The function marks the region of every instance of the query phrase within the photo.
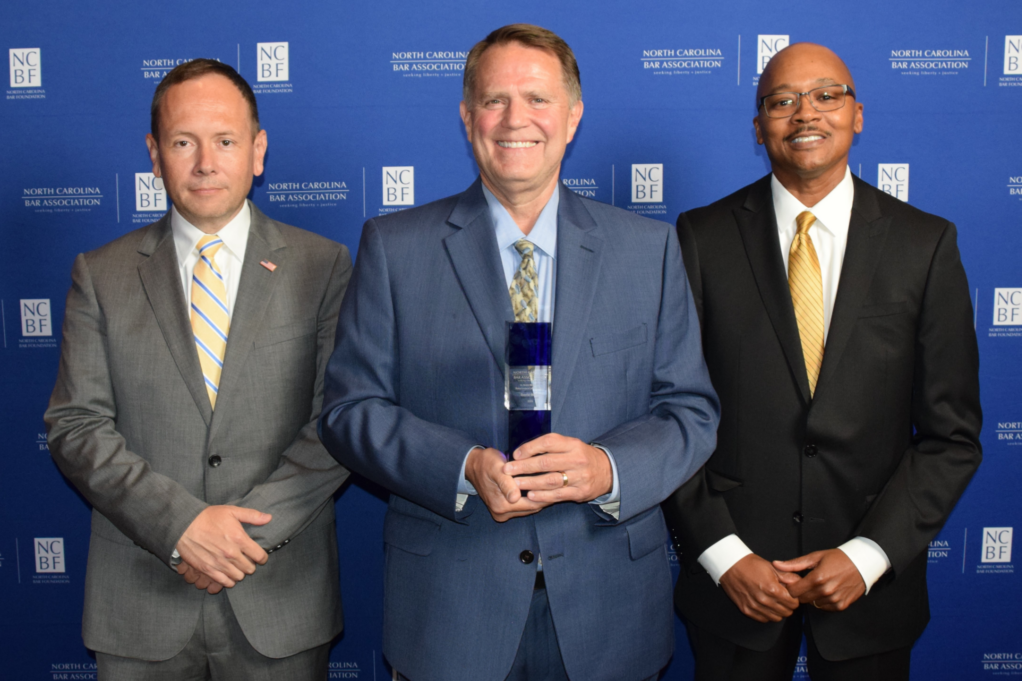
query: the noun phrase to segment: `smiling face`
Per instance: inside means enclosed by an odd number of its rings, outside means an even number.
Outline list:
[[[550,52],[512,42],[491,47],[484,52],[478,64],[472,101],[461,103],[461,114],[484,184],[504,203],[517,204],[520,198],[552,193],[556,186],[566,146],[573,138],[582,115],[582,101],[571,102],[559,60]]]
[[[816,111],[805,96],[801,98],[798,110],[790,118],[768,118],[762,110],[753,120],[758,143],[765,145],[775,176],[789,189],[807,181],[821,181],[825,184],[836,186],[844,176],[854,135],[861,132],[863,124],[862,105],[849,95],[843,108],[827,112]],[[770,94],[782,92],[805,92],[822,86],[844,84],[854,87],[851,75],[844,63],[830,49],[802,42],[784,49],[771,59],[762,75],[757,92],[757,99]]]
[[[265,130],[256,133],[249,106],[236,86],[222,75],[209,74],[174,85],[167,90],[161,105],[158,139],[150,134],[146,139],[155,175],[162,178],[167,192],[176,209],[187,221],[206,233],[215,233],[236,216],[243,206],[254,176],[262,174],[267,142]]]

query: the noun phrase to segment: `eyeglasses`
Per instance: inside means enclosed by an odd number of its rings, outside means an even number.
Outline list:
[[[847,96],[856,97],[853,89],[847,85],[833,85],[816,88],[803,93],[789,92],[777,93],[765,96],[760,99],[758,108],[769,118],[787,118],[795,114],[799,109],[801,97],[806,95],[811,105],[816,111],[823,112],[833,111],[842,108],[845,104]]]

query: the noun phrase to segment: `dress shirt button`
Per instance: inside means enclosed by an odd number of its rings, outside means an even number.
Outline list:
[[[208,463],[210,467],[217,467],[221,464],[222,460],[219,455],[213,455],[208,458]]]
[[[803,517],[801,513],[797,511],[793,513],[793,521],[796,523],[800,523],[803,521]]]
[[[809,458],[815,457],[818,453],[818,449],[817,445],[813,444],[809,444],[804,447],[804,455]]]
[[[519,555],[521,562],[525,564],[531,564],[534,559],[534,554],[529,550],[523,550]]]

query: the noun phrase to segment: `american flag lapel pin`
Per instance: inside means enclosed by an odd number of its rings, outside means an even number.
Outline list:
[[[272,272],[277,268],[277,265],[267,260],[261,260],[260,263],[263,267]]]

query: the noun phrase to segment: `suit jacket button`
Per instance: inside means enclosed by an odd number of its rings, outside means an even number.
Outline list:
[[[534,559],[534,555],[530,550],[525,550],[520,553],[519,557],[522,563],[527,564],[531,564]]]
[[[793,513],[793,521],[796,523],[800,523],[803,521],[803,517],[801,513],[797,511]]]
[[[213,455],[208,458],[208,463],[210,467],[217,467],[221,464],[222,460],[219,455]]]
[[[815,457],[818,453],[818,449],[817,445],[813,444],[809,444],[804,447],[804,455],[809,458]]]

